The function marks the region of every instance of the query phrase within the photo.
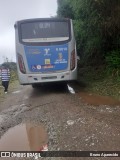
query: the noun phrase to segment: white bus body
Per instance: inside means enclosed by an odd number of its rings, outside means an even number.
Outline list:
[[[32,19],[17,21],[15,25],[15,29],[16,49],[16,53],[17,67],[19,80],[22,85],[32,84],[32,85],[41,83],[50,82],[64,82],[75,80],[77,79],[77,59],[76,46],[73,28],[72,20],[70,19],[48,18],[43,18],[41,19]]]

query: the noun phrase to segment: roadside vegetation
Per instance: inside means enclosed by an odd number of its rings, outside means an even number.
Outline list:
[[[102,95],[108,95],[113,96],[120,99],[120,0],[73,0],[57,0],[58,4],[58,8],[57,15],[59,17],[72,18],[73,20],[76,39],[77,45],[77,52],[80,57],[80,61],[78,66],[79,68],[79,80],[87,84],[85,89]]]
[[[119,76],[117,77],[108,73],[106,69],[105,70],[104,66],[97,69],[94,68],[90,66],[88,66],[81,68],[79,67],[78,75],[78,79],[79,81],[81,86],[83,86],[83,90],[97,94],[105,96],[110,96],[120,100],[120,78]]]

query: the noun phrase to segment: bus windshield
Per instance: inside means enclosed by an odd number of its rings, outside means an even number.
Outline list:
[[[21,38],[22,42],[33,42],[31,43],[38,42],[57,42],[69,40],[70,35],[69,30],[69,25],[68,21],[64,21],[61,23],[62,22],[52,21],[46,21],[48,22],[42,21],[38,21],[40,22],[33,22],[21,23],[21,28],[20,26],[21,32]]]

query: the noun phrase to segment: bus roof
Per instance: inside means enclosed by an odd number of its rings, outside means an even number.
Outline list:
[[[16,21],[16,23],[21,23],[35,21],[59,21],[72,20],[69,18],[57,18],[59,17],[55,18],[57,17],[53,18],[54,17],[50,18],[37,18],[25,19]]]

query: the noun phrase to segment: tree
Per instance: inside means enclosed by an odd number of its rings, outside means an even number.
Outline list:
[[[16,71],[17,69],[16,63],[14,62],[5,62],[1,65],[4,66],[10,69],[11,70]]]
[[[118,49],[120,49],[120,0],[73,0],[58,0],[58,16],[71,18],[74,20],[74,24],[75,34],[77,42],[77,47],[78,53],[82,55],[82,57],[83,61],[87,63],[89,62],[93,62],[97,64],[101,64],[103,62],[104,64],[105,60],[106,54],[111,53],[112,50],[117,50],[117,54],[118,53]]]
[[[74,19],[74,15],[72,11],[72,6],[71,6],[69,2],[68,4],[68,0],[57,0],[58,5],[58,9],[57,14],[59,17],[70,18]]]

